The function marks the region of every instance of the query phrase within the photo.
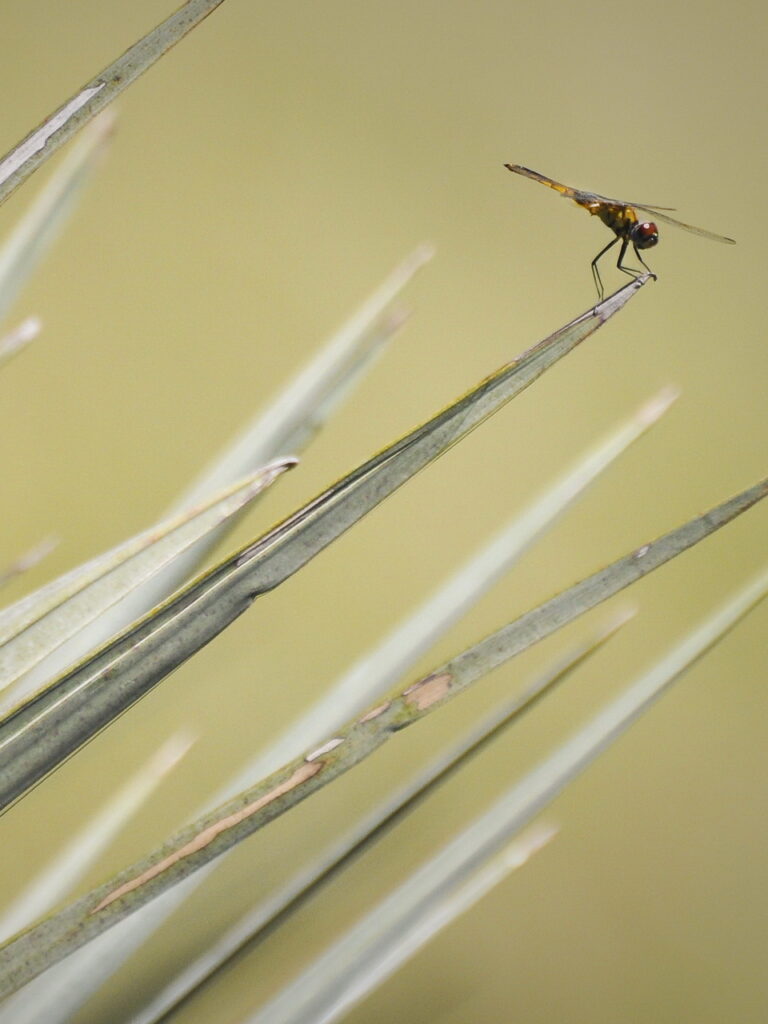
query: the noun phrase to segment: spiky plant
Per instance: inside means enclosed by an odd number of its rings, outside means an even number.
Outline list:
[[[476,384],[458,399],[196,577],[211,548],[252,500],[298,462],[296,458],[403,321],[398,295],[431,252],[423,246],[402,264],[274,402],[177,501],[160,523],[8,606],[0,616],[4,717],[0,725],[0,792],[4,810],[17,803],[241,615],[258,616],[258,605],[390,495],[607,323],[649,280],[641,276]],[[69,1020],[181,904],[227,851],[330,783],[439,709],[489,673],[692,546],[761,500],[768,490],[765,480],[626,554],[425,671],[415,671],[415,662],[609,464],[660,417],[673,397],[666,391],[650,401],[546,490],[381,643],[295,717],[213,799],[206,795],[191,823],[175,820],[165,841],[82,896],[82,877],[127,817],[190,744],[185,734],[174,736],[96,820],[88,823],[29,890],[19,892],[3,923],[10,938],[0,953],[1,1022]],[[524,832],[534,816],[762,598],[768,585],[765,572],[495,799],[483,799],[463,829],[311,961],[290,964],[267,1002],[249,1012],[222,1010],[220,1018],[272,1022],[332,1020],[342,1015],[442,927],[471,905],[553,835],[550,826]],[[112,1005],[108,1019],[158,1020],[197,992],[243,948],[253,949],[348,866],[458,770],[468,777],[467,761],[590,658],[628,618],[623,611],[561,651],[557,663],[505,699],[447,750],[437,749],[405,785],[349,817],[348,828],[328,842],[304,835],[305,858],[266,894],[244,899],[244,915],[179,975],[132,986],[133,1017]],[[5,313],[100,156],[113,124],[108,114],[96,114],[221,1],[192,0],[81,89],[0,161],[0,198],[5,199],[73,133],[93,121],[7,243],[0,264],[0,312]],[[11,331],[0,352],[9,355],[35,334],[34,322]],[[7,579],[33,564],[44,552],[39,548],[8,567]],[[401,543],[417,544],[405,524]],[[254,656],[255,673],[271,671]],[[270,856],[286,853],[282,838]],[[451,516],[450,503],[435,514]]]

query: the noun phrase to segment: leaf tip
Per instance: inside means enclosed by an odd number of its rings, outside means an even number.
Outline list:
[[[681,392],[679,388],[670,385],[663,388],[644,405],[641,408],[638,414],[638,418],[641,423],[645,425],[651,425],[660,419],[678,398]]]
[[[639,276],[623,287],[596,305],[593,310],[593,314],[603,322],[608,319],[624,306],[637,291],[651,279],[656,280],[654,275],[647,273]]]
[[[632,605],[625,605],[617,610],[612,619],[610,619],[607,625],[607,631],[612,634],[625,625],[635,617],[637,613],[637,607]]]
[[[436,246],[430,242],[423,242],[415,249],[411,257],[414,269],[423,265],[432,260],[436,252]]]

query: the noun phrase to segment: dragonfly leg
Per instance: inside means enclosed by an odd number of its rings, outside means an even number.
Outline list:
[[[654,281],[658,280],[656,276],[651,270],[645,262],[639,252],[637,247],[633,242],[633,248],[636,256],[640,263],[643,267],[653,279]]]
[[[629,239],[624,239],[617,264],[617,268],[621,271],[636,279],[642,272],[634,268],[628,267],[623,264],[624,257],[629,244]],[[637,247],[633,241],[633,249],[636,256],[639,261],[648,273],[655,278],[650,269],[641,257]]]
[[[604,296],[604,290],[597,264],[600,259],[620,240],[618,235],[602,249],[593,260],[591,264],[593,279],[598,293],[599,301],[602,301]],[[626,248],[626,240],[624,243],[619,261],[620,262]]]

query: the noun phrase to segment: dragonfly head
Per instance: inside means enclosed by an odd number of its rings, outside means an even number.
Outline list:
[[[658,241],[658,230],[656,224],[651,222],[637,222],[632,229],[632,240],[637,249],[644,249],[652,247],[656,245]]]

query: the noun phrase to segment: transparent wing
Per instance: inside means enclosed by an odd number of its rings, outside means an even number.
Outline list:
[[[651,214],[657,217],[661,221],[683,229],[689,232],[708,239],[728,244],[735,244],[735,240],[680,221],[663,213],[659,212],[660,208],[657,208],[635,204],[635,208]]]
[[[676,208],[650,206],[646,204],[642,205],[631,202],[604,196],[600,194],[589,191],[577,189],[562,184],[540,173],[520,165],[505,164],[506,169],[544,184],[558,192],[566,198],[572,199],[578,202],[595,202],[604,203],[612,206],[637,207],[654,212],[667,210],[672,211]]]
[[[670,224],[702,237],[728,244],[736,244],[733,239],[685,223],[667,215],[667,211],[672,211],[676,208],[662,207],[636,203],[603,196],[597,193],[575,189],[560,183],[540,173],[520,165],[504,164],[511,171],[546,185],[565,197],[582,204],[594,202],[620,207],[630,208],[648,213],[665,223]]]
[[[591,195],[571,188],[556,181],[540,173],[520,165],[506,164],[504,166],[511,171],[546,185],[568,198],[580,198],[583,196]]]

